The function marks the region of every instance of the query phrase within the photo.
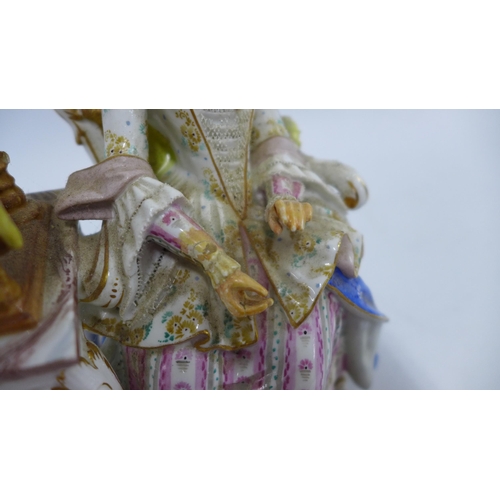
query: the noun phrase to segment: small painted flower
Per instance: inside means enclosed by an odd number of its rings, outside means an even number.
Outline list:
[[[170,318],[166,325],[166,330],[169,334],[173,334],[177,337],[178,336],[182,336],[181,328],[181,324],[182,318],[178,315],[174,315],[174,316]]]
[[[203,318],[202,314],[197,311],[193,310],[194,311],[189,311],[187,315],[186,316],[188,320],[192,322],[196,329],[203,320]]]
[[[299,329],[298,330],[298,335],[301,337],[306,337],[311,335],[311,326],[306,323],[302,325],[301,325]]]
[[[193,323],[192,321],[187,320],[183,320],[180,325],[180,327],[182,335],[187,335],[194,334],[196,331],[196,327]]]
[[[191,121],[188,114],[185,110],[178,110],[177,112],[176,110],[175,116],[178,118],[186,120],[190,122]]]
[[[201,134],[195,126],[191,125],[190,126],[185,124],[181,126],[181,132],[184,137],[188,140],[188,143],[192,151],[196,152],[199,148],[199,144],[201,141]]]
[[[179,360],[188,361],[192,359],[193,354],[192,350],[191,350],[187,348],[182,348],[176,353],[175,358],[175,360]]]
[[[305,251],[306,252],[310,253],[310,252],[314,251],[316,243],[315,239],[310,236],[301,235],[299,239],[294,245],[294,249],[299,255],[303,255]]]
[[[310,360],[306,359],[304,359],[300,361],[299,365],[299,369],[302,370],[312,370],[313,366],[313,364]]]
[[[166,224],[167,226],[170,225],[177,220],[180,219],[180,215],[178,211],[174,209],[168,209],[164,214],[162,218],[162,222]]]

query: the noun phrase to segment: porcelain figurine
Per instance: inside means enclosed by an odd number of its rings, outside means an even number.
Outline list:
[[[300,152],[296,128],[273,111],[229,110],[104,110],[101,115],[90,110],[60,112],[74,128],[78,137],[99,164],[72,177],[56,208],[60,217],[77,219],[92,218],[105,220],[101,234],[82,239],[82,319],[87,330],[108,338],[102,346],[126,388],[331,388],[342,383],[347,363],[355,378],[365,387],[370,381],[377,330],[385,318],[376,310],[365,286],[357,276],[362,253],[362,236],[347,224],[347,209],[362,206],[367,197],[366,187],[355,171],[336,162],[318,162]],[[259,287],[239,294],[245,308],[259,308],[236,312],[224,297],[222,281],[238,274],[249,277],[269,291],[274,306]],[[114,184],[115,188],[94,194],[94,185],[107,186]],[[346,340],[348,330],[357,341]]]
[[[67,110],[58,112],[74,128],[78,142],[85,146],[97,164],[71,175],[54,208],[61,224],[75,224],[77,220],[95,219],[104,221],[99,234],[78,237],[78,289],[80,320],[94,347],[113,368],[124,389],[329,389],[343,387],[347,370],[359,385],[370,386],[380,325],[387,319],[377,310],[369,290],[358,275],[363,249],[362,235],[347,224],[347,210],[361,207],[369,196],[364,182],[353,169],[337,162],[322,162],[301,153],[298,127],[272,110],[102,110]]]

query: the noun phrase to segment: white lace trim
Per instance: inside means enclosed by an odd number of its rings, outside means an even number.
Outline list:
[[[246,204],[245,181],[245,168],[248,156],[248,151],[250,139],[250,122],[252,115],[252,110],[205,110],[196,112],[204,135],[207,141],[217,167],[221,175],[222,180],[231,202],[237,211],[242,215]]]

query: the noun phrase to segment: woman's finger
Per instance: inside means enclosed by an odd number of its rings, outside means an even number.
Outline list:
[[[283,228],[279,222],[279,218],[278,214],[276,210],[276,206],[274,206],[269,212],[268,219],[268,223],[271,229],[274,233],[278,235],[282,232]]]
[[[303,210],[304,214],[304,222],[306,223],[312,220],[313,211],[312,206],[308,203],[302,203]]]
[[[262,300],[259,303],[249,304],[243,301],[240,301],[234,304],[233,305],[233,311],[230,310],[233,316],[240,318],[252,315],[258,314],[264,311],[274,303],[270,297],[266,299]]]
[[[249,276],[241,272],[239,272],[228,279],[232,278],[230,288],[237,291],[253,292],[263,297],[267,297],[269,291]]]
[[[280,223],[290,229],[289,204],[290,203],[286,200],[278,200],[275,204],[275,208],[277,212],[279,221]]]

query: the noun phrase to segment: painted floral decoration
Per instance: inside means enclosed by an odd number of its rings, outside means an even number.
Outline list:
[[[313,368],[313,364],[310,360],[306,359],[304,359],[300,361],[299,365],[299,369],[302,370],[310,370]]]

